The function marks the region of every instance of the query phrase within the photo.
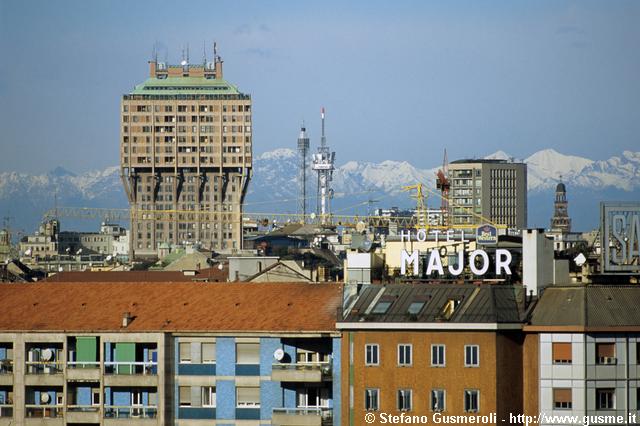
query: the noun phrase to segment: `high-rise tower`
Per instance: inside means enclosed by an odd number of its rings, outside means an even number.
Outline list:
[[[306,173],[308,158],[308,153],[310,145],[309,139],[306,133],[306,129],[303,122],[297,142],[298,156],[299,161],[298,168],[299,200],[298,198],[298,211],[302,216],[303,223],[306,221],[307,207],[307,190],[306,192],[307,178]]]
[[[559,182],[556,187],[554,207],[554,215],[551,220],[551,231],[558,231],[564,233],[569,233],[571,230],[571,219],[568,214],[568,201],[566,195],[566,188],[564,182]]]
[[[160,243],[198,243],[205,248],[221,251],[240,249],[242,244],[242,207],[252,169],[252,148],[251,97],[223,79],[222,60],[214,47],[214,57],[211,63],[204,56],[202,64],[189,64],[184,55],[180,65],[168,65],[153,59],[149,62],[149,78],[122,98],[120,139],[121,175],[131,210],[131,250],[135,256],[153,255]]]
[[[335,156],[335,152],[331,152],[326,143],[325,130],[325,112],[324,107],[321,110],[321,120],[322,124],[321,143],[317,153],[313,157],[313,163],[312,167],[317,173],[317,213],[323,223],[328,222],[331,212],[330,203],[333,196],[333,191],[330,185],[334,169]]]

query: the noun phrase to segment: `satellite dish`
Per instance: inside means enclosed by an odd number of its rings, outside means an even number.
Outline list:
[[[274,355],[274,359],[280,362],[284,360],[285,354],[284,350],[281,348],[277,348],[274,352],[273,357]]]
[[[76,253],[76,255],[78,255],[82,253],[82,248],[80,248]]]
[[[40,394],[40,399],[41,403],[46,404],[48,404],[51,400],[51,398],[49,394],[44,392]]]
[[[106,258],[106,260],[107,262],[111,260],[112,258],[111,254],[110,256],[109,254]]]
[[[185,60],[182,60],[181,63],[182,66],[184,66],[188,64],[189,63]]]
[[[579,253],[574,259],[575,264],[578,266],[582,266],[586,261],[587,260],[583,253]]]
[[[26,250],[25,253],[26,256],[31,256],[32,251],[30,248]]]
[[[219,270],[223,270],[224,268],[223,264],[219,264],[218,267]]]
[[[52,361],[53,359],[53,355],[54,355],[52,350],[48,348],[45,348],[41,353],[41,359],[45,361]]]
[[[368,252],[371,250],[372,246],[372,241],[368,239],[364,239],[361,245],[361,249],[366,252]]]
[[[312,212],[310,215],[310,217],[313,221],[316,217],[316,214]]]
[[[366,225],[363,221],[359,221],[356,225],[356,231],[360,233],[364,231],[366,229]]]

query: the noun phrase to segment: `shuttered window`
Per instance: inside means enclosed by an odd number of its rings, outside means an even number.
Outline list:
[[[179,389],[180,406],[191,406],[191,387],[187,386],[180,386]]]
[[[187,342],[182,342],[180,343],[179,344],[179,349],[180,363],[191,363],[191,343]]]
[[[553,393],[554,407],[556,409],[572,409],[572,390],[568,388],[566,389],[553,389]]]
[[[616,364],[615,343],[597,343],[596,346],[596,364]]]
[[[260,364],[259,343],[238,343],[236,346],[236,362],[239,364]]]
[[[260,387],[237,387],[237,406],[241,407],[260,408]]]
[[[215,343],[202,343],[202,362],[205,363],[215,363],[216,361],[216,347]]]
[[[572,364],[572,343],[552,343],[553,361],[554,364]]]

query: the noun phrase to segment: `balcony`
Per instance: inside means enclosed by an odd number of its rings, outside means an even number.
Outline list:
[[[106,419],[156,419],[157,415],[157,406],[104,406],[104,415]]]
[[[0,404],[0,418],[9,418],[13,417],[13,405],[7,404]]]
[[[35,418],[44,419],[61,418],[63,417],[64,407],[61,405],[34,405],[27,404],[25,407],[25,417],[28,419]]]
[[[62,384],[63,378],[64,365],[62,362],[48,361],[26,361],[26,366],[25,385],[45,386],[58,385]]]
[[[284,426],[312,426],[333,425],[333,412],[331,408],[317,407],[308,408],[273,408],[271,423]]]
[[[100,362],[67,362],[67,379],[74,381],[80,381],[89,380],[96,381],[100,380]]]
[[[330,362],[323,362],[321,363],[307,363],[287,364],[277,363],[272,365],[272,380],[283,382],[307,382],[318,383],[331,378],[332,374],[332,367]]]
[[[105,377],[105,385],[110,386],[158,386],[158,366],[156,361],[144,361],[142,362],[104,362]]]
[[[96,405],[67,405],[67,409],[65,417],[67,422],[72,423],[100,423],[100,407]]]
[[[13,385],[13,361],[9,359],[0,360],[0,386],[9,386]]]

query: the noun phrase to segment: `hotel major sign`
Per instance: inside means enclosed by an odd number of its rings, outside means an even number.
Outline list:
[[[601,214],[601,245],[602,269],[604,273],[640,273],[640,203],[602,202],[600,206]]]

